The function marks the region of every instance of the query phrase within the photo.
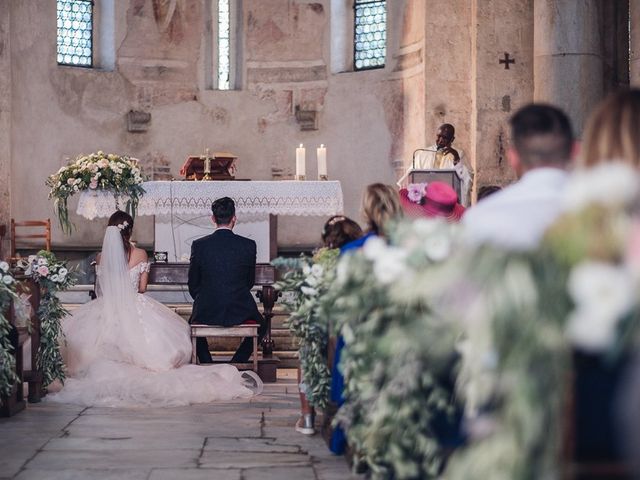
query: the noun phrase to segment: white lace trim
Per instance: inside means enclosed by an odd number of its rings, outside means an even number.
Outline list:
[[[234,199],[238,216],[286,215],[305,216],[329,216],[343,213],[343,196],[340,181],[222,181],[200,182],[178,181],[155,181],[143,183],[146,192],[141,199],[137,210],[137,215],[165,215],[178,214],[211,215],[211,203],[217,198],[228,196]],[[86,218],[109,217],[116,207],[123,208],[126,204],[126,198],[115,199],[113,193],[109,191],[94,190],[81,192],[76,213]]]

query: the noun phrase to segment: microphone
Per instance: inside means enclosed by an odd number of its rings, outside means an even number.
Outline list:
[[[430,148],[419,148],[415,150],[412,155],[412,170],[415,170],[415,165],[416,153],[420,151],[429,152],[436,152],[439,150],[434,150]]]

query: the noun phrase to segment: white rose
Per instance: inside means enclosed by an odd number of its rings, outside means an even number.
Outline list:
[[[48,261],[43,257],[39,257],[37,263],[39,265],[47,265],[48,263]]]
[[[425,240],[424,245],[424,251],[429,259],[435,262],[441,261],[447,258],[451,251],[451,243],[449,237],[445,232],[441,231],[441,232],[428,236]]]
[[[58,270],[58,274],[64,276],[68,273],[68,271],[65,267],[62,267]]]
[[[564,204],[569,211],[578,211],[592,204],[597,204],[607,206],[618,206],[627,204],[633,201],[638,193],[638,177],[634,169],[625,164],[608,162],[592,168],[575,172],[571,177],[565,189],[564,198]]]
[[[28,262],[31,263],[35,262],[37,258],[37,256],[35,255],[29,255],[28,258]]]
[[[13,283],[14,281],[13,277],[9,275],[4,275],[2,278],[2,282],[7,285],[9,285]]]
[[[54,274],[50,276],[50,280],[54,282],[58,282],[60,279],[58,275],[56,274]]]
[[[301,286],[301,290],[303,294],[309,297],[317,295],[317,290],[313,288],[305,286]]]
[[[634,297],[635,285],[629,272],[623,268],[600,262],[584,262],[574,267],[571,272],[568,281],[568,290],[576,305],[575,310],[570,314],[566,329],[567,336],[578,347],[591,351],[598,351],[608,348],[615,339],[615,331],[618,321],[634,306]]]
[[[376,259],[374,265],[374,273],[379,282],[386,285],[392,283],[398,279],[407,271],[407,267],[404,261],[407,255],[405,251],[394,247],[390,247],[386,249],[386,253]]]
[[[324,269],[322,265],[318,264],[314,264],[311,268],[311,274],[318,278],[321,277],[324,271]]]
[[[2,270],[4,272],[8,272],[9,268],[9,264],[8,263],[4,261],[0,261],[0,270]]]
[[[363,252],[366,258],[370,260],[375,260],[382,256],[386,255],[387,245],[383,239],[379,237],[370,237],[365,243],[363,247]]]

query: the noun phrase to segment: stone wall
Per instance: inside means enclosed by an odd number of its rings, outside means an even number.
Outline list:
[[[244,41],[241,69],[242,87],[234,92],[205,89],[204,34],[203,0],[179,1],[174,17],[163,31],[155,20],[152,0],[133,0],[115,3],[115,34],[116,68],[112,71],[58,66],[55,61],[55,2],[28,1],[10,2],[12,19],[13,113],[12,183],[21,187],[15,191],[10,207],[15,218],[40,218],[54,214],[43,184],[47,175],[57,170],[69,157],[98,150],[125,153],[141,158],[167,158],[175,177],[184,159],[207,148],[232,152],[239,156],[238,173],[239,178],[263,179],[279,178],[293,174],[295,145],[304,143],[311,154],[321,142],[328,146],[329,177],[343,181],[346,214],[359,219],[360,196],[364,186],[375,181],[394,182],[392,162],[403,153],[392,154],[392,136],[398,129],[393,112],[396,95],[388,87],[393,67],[365,72],[328,73],[330,42],[328,9],[331,1],[277,0],[243,0],[241,21]],[[282,218],[279,223],[279,245],[317,244],[323,218]],[[104,221],[90,222],[73,215],[78,230],[67,238],[55,227],[54,244],[99,245]],[[125,123],[129,110],[149,112],[152,118],[145,133],[129,133]],[[295,115],[296,108],[317,111],[319,128],[313,131],[302,131]],[[152,221],[140,216],[137,227],[138,240],[146,244],[152,243]],[[315,154],[307,155],[309,176],[316,175]]]
[[[11,16],[3,13],[0,17],[0,224],[8,225],[10,217],[10,174],[11,152],[12,107],[11,54]],[[0,0],[0,12],[9,12],[9,5],[12,0]],[[7,245],[0,245],[2,252],[6,251]]]
[[[28,0],[0,2],[0,150],[0,215],[7,217],[8,178],[12,178],[11,215],[20,219],[53,217],[52,203],[47,198],[46,177],[77,154],[99,150],[129,154],[145,161],[168,165],[175,177],[185,158],[208,149],[234,152],[239,157],[238,177],[259,180],[287,178],[293,174],[295,145],[303,142],[308,149],[308,177],[316,175],[315,147],[322,143],[328,146],[329,177],[343,181],[346,214],[360,220],[359,203],[364,186],[377,181],[392,183],[410,163],[413,150],[433,143],[438,125],[453,122],[457,130],[455,146],[465,151],[468,164],[476,171],[476,186],[509,183],[513,178],[506,160],[509,115],[535,97],[579,107],[580,122],[608,85],[625,80],[611,73],[624,70],[620,63],[608,64],[589,50],[606,32],[596,28],[581,44],[580,29],[569,14],[574,0],[562,0],[567,12],[553,13],[548,0],[389,0],[387,66],[382,69],[353,73],[350,62],[352,0],[238,0],[240,51],[237,67],[237,91],[211,90],[211,29],[206,19],[209,0],[180,0],[172,16],[165,18],[156,0],[105,0],[95,4],[104,10],[98,13],[98,69],[57,66],[55,59],[56,18],[55,1]],[[278,221],[280,246],[317,244],[322,218],[283,218]],[[89,222],[72,214],[78,230],[66,238],[56,225],[53,244],[95,247],[100,242],[104,221]],[[567,66],[576,61],[597,62],[601,79],[582,78],[579,88],[566,89],[561,81]],[[152,115],[144,133],[127,131],[127,113],[132,110]],[[623,18],[620,10],[591,10],[601,0],[581,0],[578,15],[591,22],[596,11]],[[153,241],[152,219],[140,217],[137,228],[138,240],[149,246]],[[295,111],[316,112],[318,129],[303,131]],[[637,43],[633,43],[632,76],[637,83]],[[575,43],[583,54],[579,59],[564,58]],[[553,29],[555,24],[573,33],[565,38]],[[591,92],[587,106],[581,104],[586,91]],[[500,63],[507,53],[516,63]],[[632,18],[639,17],[632,1]]]

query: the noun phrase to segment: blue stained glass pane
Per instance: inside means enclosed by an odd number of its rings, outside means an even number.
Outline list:
[[[92,66],[92,26],[93,4],[92,0],[57,0],[57,64],[83,66]]]
[[[354,7],[355,12],[354,33],[354,64],[356,70],[381,67],[385,66],[386,52],[385,45],[386,41],[386,0],[355,0]]]

